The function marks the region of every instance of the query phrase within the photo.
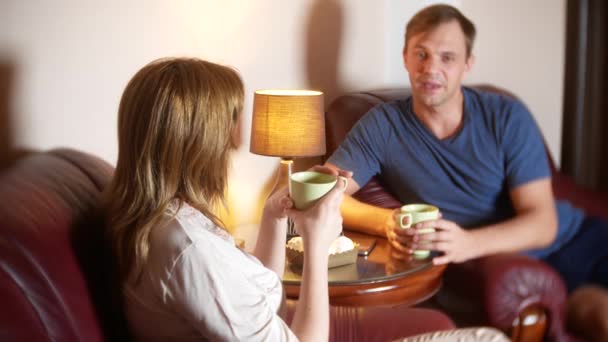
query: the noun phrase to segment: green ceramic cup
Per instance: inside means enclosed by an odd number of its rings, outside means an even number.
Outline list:
[[[290,196],[294,202],[294,204],[297,209],[304,210],[310,207],[314,204],[334,187],[338,179],[345,181],[347,180],[343,177],[338,177],[331,175],[314,171],[305,171],[292,174],[289,185]]]
[[[397,216],[400,227],[404,229],[409,229],[411,226],[424,221],[434,220],[439,217],[439,209],[435,206],[427,204],[409,204],[401,207],[400,212]],[[413,254],[416,259],[423,259],[429,257],[431,251],[427,250],[415,250]],[[423,234],[435,232],[435,228],[426,228],[419,231]],[[406,218],[409,218],[408,223],[404,223]]]

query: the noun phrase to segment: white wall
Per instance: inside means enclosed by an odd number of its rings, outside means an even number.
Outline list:
[[[253,91],[262,88],[320,88],[327,91],[328,101],[340,92],[369,86],[376,87],[382,84],[382,75],[368,66],[382,65],[384,58],[383,42],[376,39],[384,34],[382,26],[366,24],[384,22],[384,9],[370,1],[294,0],[234,0],[130,1],[116,0],[102,1],[58,0],[50,2],[36,1],[3,0],[0,22],[0,58],[13,66],[15,76],[11,92],[11,130],[15,145],[22,148],[45,149],[61,146],[70,146],[96,154],[114,164],[117,156],[116,113],[121,93],[128,80],[140,68],[151,60],[164,56],[193,56],[237,67],[247,85],[243,127],[243,145],[234,156],[229,197],[232,217],[229,225],[259,221],[261,202],[274,181],[273,173],[278,164],[278,159],[253,155],[248,152],[249,132]]]
[[[470,83],[490,82],[510,90],[520,97],[532,112],[542,131],[554,159],[559,165],[561,153],[561,138],[565,53],[566,15],[566,0],[512,0],[508,1],[494,0],[462,0],[462,9],[476,24],[479,31],[476,50],[477,62],[468,80]]]
[[[252,94],[254,90],[264,88],[320,88],[326,92],[328,102],[341,92],[405,84],[407,78],[401,64],[401,47],[405,22],[416,10],[433,1],[367,0],[224,0],[183,0],[179,1],[145,0],[80,0],[30,1],[2,0],[0,6],[0,61],[13,69],[10,104],[10,131],[16,147],[39,149],[68,146],[94,153],[114,164],[117,156],[116,113],[121,93],[129,78],[147,62],[162,56],[193,56],[237,67],[246,84],[243,140],[245,144],[234,156],[229,198],[232,215],[228,221],[231,225],[258,221],[261,203],[273,181],[273,173],[278,163],[277,159],[253,155],[248,152]],[[462,0],[449,2],[458,6],[477,23],[480,33],[475,52],[479,62],[470,80],[490,82],[513,89],[530,106],[539,121],[554,154],[558,157],[560,132],[565,0],[509,1]]]

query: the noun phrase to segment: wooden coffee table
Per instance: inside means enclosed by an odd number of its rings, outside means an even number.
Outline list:
[[[391,257],[391,248],[387,240],[383,238],[377,238],[377,244],[371,253],[366,257],[358,256],[356,264],[347,265],[328,269],[330,303],[333,305],[352,306],[397,305],[395,304],[414,305],[422,302],[433,296],[440,289],[442,282],[442,275],[446,266],[433,266],[430,259],[403,261],[397,260]],[[283,284],[288,298],[297,299],[299,294],[301,277],[301,269],[286,262]],[[250,251],[255,245],[257,225],[248,225],[239,227],[234,233],[235,237],[245,240],[245,249]],[[356,241],[370,236],[360,233],[345,231],[345,235]]]

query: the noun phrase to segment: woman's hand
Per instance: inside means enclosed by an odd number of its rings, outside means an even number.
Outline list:
[[[340,206],[343,199],[345,186],[346,182],[338,180],[333,189],[320,199],[311,207],[302,211],[295,209],[287,209],[287,214],[294,222],[298,234],[302,236],[305,246],[306,251],[312,249],[327,252],[331,243],[337,238],[342,230],[342,217],[340,213]]]
[[[287,217],[287,210],[293,207],[293,201],[289,197],[288,191],[287,187],[283,187],[268,197],[265,204],[264,209],[264,213],[267,217],[272,219],[279,220],[283,219]]]
[[[288,189],[286,186],[271,194],[267,199],[264,208],[264,214],[270,218],[279,219],[287,218],[287,210],[293,207],[293,202],[289,196]],[[348,183],[352,177],[352,172],[350,171],[333,169],[322,165],[316,165],[311,168],[312,171],[316,171],[346,178]]]
[[[301,341],[309,340],[314,341],[327,340],[329,335],[329,311],[328,274],[327,269],[329,256],[328,252],[330,244],[337,238],[342,229],[342,218],[340,209],[348,179],[339,179],[333,189],[306,210],[288,209],[287,214],[294,222],[297,231],[302,237],[304,245],[304,265],[299,297],[291,327]],[[352,173],[341,172],[321,167],[313,170],[349,178]]]

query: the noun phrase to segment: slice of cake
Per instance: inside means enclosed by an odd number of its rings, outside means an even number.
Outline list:
[[[329,256],[328,267],[331,268],[349,264],[356,263],[357,257],[357,244],[347,237],[345,236],[340,236],[332,242],[328,251]],[[303,242],[301,237],[294,237],[287,242],[286,249],[286,256],[289,263],[301,266],[303,262],[303,257],[304,249]]]

